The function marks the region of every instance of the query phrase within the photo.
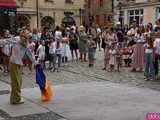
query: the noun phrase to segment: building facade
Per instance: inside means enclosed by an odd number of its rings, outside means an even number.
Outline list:
[[[82,17],[81,10],[85,9],[84,8],[84,0],[17,0],[17,5],[20,6],[17,10],[17,14],[19,23],[19,26],[27,26],[31,28],[39,28],[48,27],[53,28],[57,25],[66,24],[71,24],[75,23],[78,25],[80,25],[81,19]]]
[[[15,32],[16,30],[16,15],[17,5],[15,0],[0,0],[0,24],[1,22],[0,27],[0,35],[2,35],[4,30],[4,29],[8,29],[12,32]]]
[[[102,26],[106,26],[110,25],[111,26],[113,22],[113,0],[85,0],[85,8],[86,20],[85,20],[87,24],[92,24],[90,23],[94,22],[99,25]]]
[[[150,22],[150,23],[155,24],[155,22],[160,16],[160,0],[115,0],[114,3],[115,13],[116,13],[114,18],[115,22],[115,23],[119,21],[123,24],[125,24],[130,25],[134,20],[139,25],[144,25]]]

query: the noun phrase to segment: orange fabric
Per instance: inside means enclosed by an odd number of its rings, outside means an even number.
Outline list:
[[[53,94],[52,91],[50,84],[48,80],[46,80],[45,86],[45,90],[42,90],[41,93],[41,100],[45,102],[45,101],[49,101],[51,98]]]

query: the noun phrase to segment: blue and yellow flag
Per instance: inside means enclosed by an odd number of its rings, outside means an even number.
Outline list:
[[[36,64],[36,81],[40,88],[41,92],[41,100],[44,101],[49,101],[50,100],[52,96],[52,92],[49,82],[46,78],[45,74],[44,74],[42,66],[38,64],[37,66]]]

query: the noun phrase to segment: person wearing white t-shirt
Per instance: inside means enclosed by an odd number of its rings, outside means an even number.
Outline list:
[[[55,30],[55,34],[54,32],[55,39],[59,37],[62,37],[62,31],[61,31],[59,26],[57,26]]]
[[[51,71],[54,72],[55,72],[56,69],[58,70],[56,71],[59,72],[59,69],[61,65],[62,57],[62,50],[63,48],[62,47],[61,38],[57,37],[55,41],[51,43],[50,49],[50,53],[51,51],[53,55],[54,55],[52,61],[53,67]],[[58,68],[57,68],[56,67],[56,63],[58,62]]]
[[[36,52],[36,53],[38,56],[38,60],[43,67],[44,67],[45,63],[44,64],[45,56],[45,41],[41,41],[39,46]]]

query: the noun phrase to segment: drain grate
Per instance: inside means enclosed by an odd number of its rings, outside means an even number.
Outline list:
[[[9,94],[11,92],[8,90],[1,90],[0,92],[0,96],[1,95]]]

